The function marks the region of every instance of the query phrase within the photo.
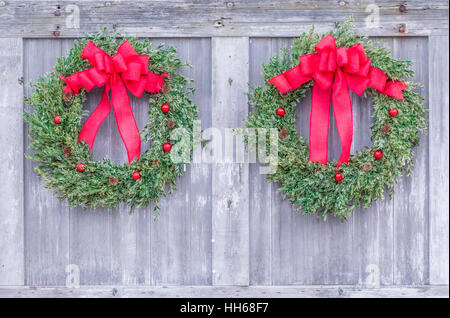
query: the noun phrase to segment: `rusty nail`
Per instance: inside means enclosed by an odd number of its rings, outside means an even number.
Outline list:
[[[61,12],[58,8],[56,11],[55,9],[54,15],[56,16],[60,16],[61,14]]]
[[[398,29],[399,32],[401,33],[405,33],[406,31],[406,26],[405,24],[401,24]]]
[[[216,28],[223,27],[224,26],[222,21],[218,20],[219,21],[215,21],[214,25]]]
[[[59,30],[60,28],[58,24],[56,27],[56,29],[57,30],[53,31],[53,35],[56,37],[59,37],[60,35],[60,31]]]
[[[402,13],[405,13],[407,10],[405,5],[403,4],[402,3],[399,7],[399,11]]]
[[[233,81],[232,77],[231,79],[230,77],[228,80],[229,85],[231,86]]]

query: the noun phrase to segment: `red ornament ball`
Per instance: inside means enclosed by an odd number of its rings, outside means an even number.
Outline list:
[[[391,108],[389,111],[389,115],[392,117],[396,117],[398,114],[398,109],[396,108]]]
[[[138,171],[134,171],[136,172],[133,172],[132,176],[133,180],[137,180],[141,178],[141,176],[139,172]]]
[[[60,124],[61,123],[61,119],[59,115],[55,115],[57,116],[54,116],[53,120],[55,124]]]
[[[168,104],[165,104],[161,105],[161,111],[164,113],[168,113],[170,109],[170,106]]]
[[[76,169],[78,170],[76,171],[83,172],[85,171],[85,165],[84,163],[80,163],[80,165],[79,163]]]
[[[169,152],[171,149],[172,145],[169,143],[165,143],[163,146],[164,153],[165,152]]]
[[[380,150],[378,150],[374,152],[374,155],[375,159],[381,159],[383,156],[383,152]]]
[[[284,116],[286,112],[284,108],[280,107],[278,109],[277,107],[276,114],[279,116]]]
[[[336,173],[334,179],[335,177],[335,181],[339,182],[342,181],[343,177],[344,176],[340,173]]]

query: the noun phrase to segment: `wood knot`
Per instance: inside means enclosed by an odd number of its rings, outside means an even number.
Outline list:
[[[222,20],[218,20],[214,22],[214,26],[215,28],[219,28],[224,27],[224,24]]]

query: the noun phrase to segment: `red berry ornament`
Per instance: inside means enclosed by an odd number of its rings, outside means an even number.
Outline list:
[[[139,172],[138,171],[134,171],[136,172],[133,172],[132,177],[134,180],[137,180],[141,178],[141,176]]]
[[[163,146],[164,153],[165,152],[169,152],[171,149],[171,144],[169,143],[165,143]]]
[[[279,116],[284,116],[286,112],[284,108],[280,107],[278,109],[277,107],[276,114]]]
[[[85,165],[84,163],[80,163],[79,165],[78,163],[77,170],[77,171],[82,172],[86,171],[85,170]]]
[[[61,123],[61,119],[59,115],[55,115],[57,116],[54,116],[53,120],[55,124],[60,124]]]
[[[170,109],[170,106],[168,104],[165,104],[161,105],[161,111],[164,113],[168,113]]]
[[[374,152],[374,155],[375,159],[381,159],[383,156],[383,152],[380,150],[378,150]]]
[[[392,117],[396,117],[398,114],[398,109],[394,108],[393,108],[389,110],[389,115]]]
[[[335,176],[335,180],[338,182],[342,181],[343,177],[344,176],[340,173],[336,173]]]

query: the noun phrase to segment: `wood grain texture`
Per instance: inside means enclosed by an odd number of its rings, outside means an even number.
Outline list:
[[[411,176],[405,176],[401,178],[395,188],[394,209],[394,284],[405,285],[414,285],[427,284],[429,280],[428,254],[429,250],[428,242],[429,228],[429,187],[428,183],[429,177],[428,169],[429,163],[429,143],[427,135],[421,134],[420,145],[415,148],[414,165]],[[394,58],[414,61],[411,67],[415,72],[415,77],[410,80],[423,84],[424,87],[416,90],[424,97],[426,107],[428,107],[428,38],[421,38],[399,39],[395,37],[393,45],[393,54]]]
[[[169,196],[161,198],[159,205],[159,219],[154,219],[153,206],[136,210],[130,216],[128,207],[124,205],[114,211],[107,211],[100,209],[96,211],[75,209],[71,213],[71,263],[79,265],[82,284],[159,285],[163,284],[182,285],[210,284],[211,278],[211,167],[199,164],[192,168],[188,167],[183,177],[177,180],[177,190]],[[159,44],[176,47],[178,56],[185,62],[192,64],[192,69],[183,66],[182,71],[190,78],[194,79],[196,88],[201,93],[193,96],[207,125],[210,124],[211,73],[209,72],[211,64],[211,54],[210,39],[160,39],[153,41],[154,48]],[[107,156],[116,162],[126,163],[126,153],[115,123],[112,113],[103,124],[98,132],[94,149],[94,158],[98,160]],[[131,97],[131,104],[140,130],[147,121],[147,107],[159,107],[159,105],[148,105],[148,99]],[[100,90],[89,95],[88,106],[91,111],[96,106],[100,98]],[[143,143],[143,151],[151,145]]]
[[[26,159],[24,163],[25,200],[24,204],[25,214],[25,281],[27,285],[63,285],[66,280],[65,268],[69,263],[69,210],[66,202],[60,202],[56,197],[53,192],[45,188],[43,180],[37,177],[33,170],[37,163]],[[63,54],[72,44],[71,40],[56,41],[52,40],[24,40],[24,74],[25,96],[31,96],[33,90],[28,83],[36,80],[47,72],[52,71],[57,58]],[[24,136],[25,140],[25,151],[29,153],[28,146],[29,142],[28,133],[28,127],[26,127]],[[25,105],[25,109],[30,109],[29,105]]]
[[[393,231],[394,201],[389,199],[389,195],[386,190],[384,200],[377,200],[367,209],[360,208],[356,210],[353,216],[353,243],[354,265],[353,271],[358,285],[370,286],[393,285],[393,246],[394,242]],[[354,136],[352,148],[352,153],[363,150],[365,146],[370,146],[372,143],[370,138],[372,134],[370,127],[373,121],[372,119],[373,109],[371,99],[357,96],[356,94],[352,94],[353,110]],[[392,38],[371,38],[382,46],[392,51],[393,42]]]
[[[224,2],[220,1],[80,1],[76,3],[80,11],[80,29],[67,28],[69,1],[10,1],[0,7],[0,43],[0,108],[10,110],[0,115],[0,146],[0,158],[9,168],[1,171],[4,181],[1,186],[0,253],[0,286],[0,296],[37,297],[181,297],[448,297],[448,155],[448,1],[406,1],[407,12],[399,13],[399,3],[385,0],[375,1],[380,10],[380,27],[370,28],[365,21],[371,13],[365,11],[372,1],[299,1],[285,0]],[[155,221],[151,207],[137,210],[130,216],[125,204],[113,211],[70,209],[45,188],[33,171],[35,164],[22,158],[22,149],[28,145],[27,129],[22,129],[22,90],[28,97],[32,91],[26,83],[51,70],[57,58],[72,47],[73,39],[60,39],[52,33],[58,29],[60,38],[82,36],[86,32],[96,32],[106,26],[110,29],[120,27],[131,35],[159,37],[152,42],[176,46],[179,56],[193,65],[192,69],[184,68],[182,72],[195,80],[195,101],[199,107],[203,129],[214,127],[222,129],[241,127],[249,110],[247,98],[247,81],[255,86],[262,85],[261,64],[285,47],[290,47],[293,37],[315,25],[318,32],[327,31],[351,15],[355,16],[355,28],[361,35],[380,36],[381,44],[393,49],[393,57],[414,60],[415,80],[425,85],[420,91],[429,106],[429,136],[421,135],[421,145],[415,149],[415,164],[412,176],[402,178],[397,185],[394,200],[385,199],[375,202],[368,210],[358,209],[344,224],[331,217],[325,222],[313,216],[301,216],[277,191],[277,185],[267,183],[260,171],[260,164],[198,162],[188,166],[185,175],[177,181],[178,190],[160,201],[160,218]],[[93,157],[98,160],[105,156],[117,162],[126,162],[126,154],[112,113],[99,130]],[[370,144],[371,101],[352,95],[354,115],[354,135],[352,154]],[[311,95],[297,105],[297,130],[304,137],[308,136]],[[144,99],[130,98],[139,129],[147,120],[148,103]],[[81,289],[65,289],[67,264],[79,266]],[[330,159],[340,155],[340,144],[332,114],[330,125]],[[93,90],[85,106],[92,111],[100,99],[100,90]],[[16,80],[23,74],[25,85],[22,89]],[[406,24],[406,33],[398,33],[398,25]],[[40,288],[10,286],[26,284]]]
[[[16,38],[0,39],[0,142],[1,148],[0,157],[3,167],[0,171],[0,200],[1,204],[0,215],[0,285],[24,285],[24,209],[23,204],[24,200],[23,159],[23,135],[22,112],[23,87],[19,84],[23,73],[22,62],[22,39]]]
[[[356,29],[363,34],[374,36],[448,35],[448,1],[439,0],[427,2],[412,0],[405,2],[407,11],[403,13],[399,10],[399,2],[384,0],[375,1],[375,9],[372,1],[319,1],[309,0],[299,1],[287,0],[253,1],[238,0],[227,2],[217,0],[211,1],[174,1],[110,1],[100,2],[92,0],[75,2],[67,1],[55,1],[11,0],[5,2],[5,6],[0,7],[0,37],[53,37],[56,30],[60,37],[79,37],[88,32],[96,32],[106,26],[110,29],[122,27],[127,32],[141,36],[153,37],[162,35],[166,37],[245,36],[296,36],[302,31],[308,30],[312,24],[316,25],[318,31],[328,31],[337,22],[341,22],[353,15]],[[372,15],[379,13],[379,24],[367,23],[372,20]],[[78,27],[72,23],[77,11],[79,15]],[[401,24],[405,24],[407,32],[399,33],[398,29]]]
[[[249,202],[248,165],[243,163],[234,163],[226,160],[225,151],[234,149],[225,145],[221,160],[213,164],[212,173],[212,236],[213,242],[212,255],[213,285],[248,285],[249,281]],[[249,68],[249,39],[244,37],[212,38],[212,125],[222,131],[222,140],[225,140],[224,128],[244,127],[248,106],[246,97]]]
[[[449,54],[447,49],[449,44],[449,37],[439,36],[433,36],[429,38],[428,46],[429,62],[429,105],[430,109],[429,116],[429,183],[430,187],[429,212],[430,231],[429,244],[429,252],[430,284],[449,284],[449,200],[448,196],[449,192],[449,162],[449,88],[447,84],[449,83]]]
[[[251,173],[251,187],[253,194],[251,201],[251,224],[255,224],[250,239],[252,267],[251,277],[255,284],[266,284],[270,281],[274,284],[353,284],[362,285],[423,284],[428,281],[428,233],[428,191],[427,186],[428,138],[424,134],[421,147],[416,149],[416,166],[412,177],[403,177],[397,187],[396,201],[387,199],[377,201],[368,209],[357,209],[351,218],[342,224],[330,217],[325,223],[312,216],[301,216],[295,212],[288,202],[282,200],[274,184],[271,196],[264,195],[267,189],[258,184],[264,177],[258,176],[256,168]],[[413,60],[417,76],[413,80],[421,83],[426,87],[419,92],[427,99],[427,38],[409,38],[400,40],[382,39],[380,44],[390,48],[394,47],[398,58]],[[354,139],[352,154],[370,145],[372,104],[370,100],[352,94],[354,117]],[[269,57],[279,53],[281,47],[291,47],[289,39],[252,39],[250,71],[257,73],[250,75],[252,85],[260,85],[261,68],[254,66],[268,61]],[[297,105],[297,131],[307,139],[309,128],[310,94]],[[337,159],[341,151],[333,116],[331,115],[329,140],[330,158]],[[271,250],[263,249],[271,239]],[[266,203],[271,200],[271,208],[269,212]]]
[[[78,298],[82,297],[99,298],[266,298],[381,298],[449,298],[448,286],[388,286],[380,288],[362,288],[348,285],[336,286],[313,285],[305,286],[290,286],[133,286],[82,286],[78,288],[53,287],[5,286],[0,287],[0,297],[33,298]]]
[[[150,277],[151,283],[158,285],[163,284],[190,285],[211,284],[211,166],[199,164],[188,166],[184,176],[177,181],[177,190],[169,196],[161,200],[161,217],[156,221],[151,221],[151,243],[150,247],[152,258]],[[193,85],[199,91],[194,96],[194,100],[200,108],[200,118],[208,126],[211,122],[211,112],[210,108],[211,100],[211,39],[193,39],[173,40],[165,39],[155,41],[155,45],[162,42],[176,47],[180,57],[193,65],[192,70],[185,66],[184,71],[187,76],[195,81]]]
[[[271,203],[272,199],[272,185],[265,180],[266,176],[260,173],[261,162],[257,161],[256,163],[249,163],[249,188],[250,232],[250,285],[272,285],[272,225],[271,221],[272,215]],[[264,85],[264,80],[262,76],[262,62],[267,62],[274,53],[272,47],[273,41],[266,39],[260,39],[252,38],[250,41],[249,79],[251,87],[256,87]]]

